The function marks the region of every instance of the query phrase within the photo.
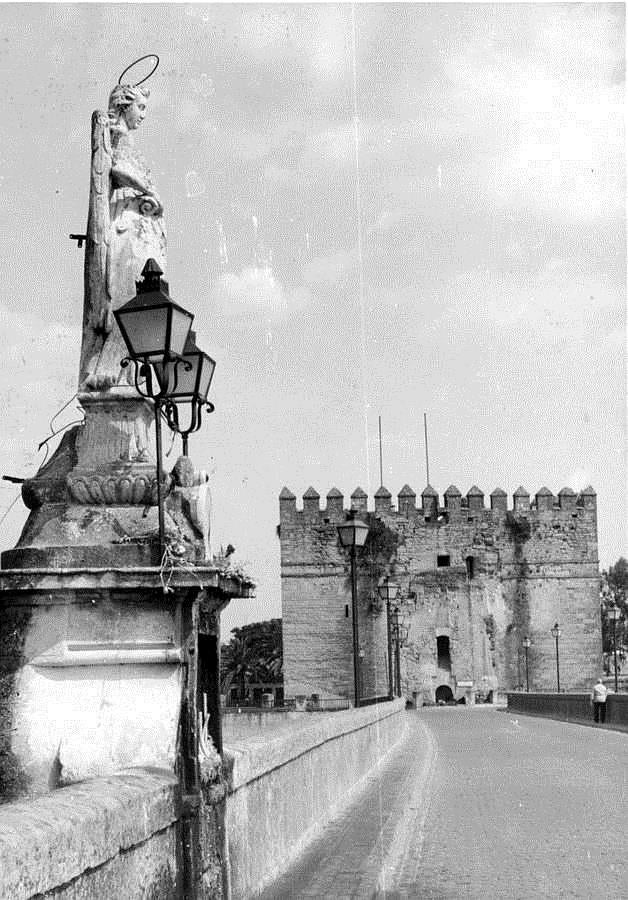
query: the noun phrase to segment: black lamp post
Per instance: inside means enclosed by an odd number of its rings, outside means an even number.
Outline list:
[[[613,643],[614,665],[614,681],[615,693],[618,693],[618,675],[617,658],[616,635],[616,625],[620,615],[620,609],[616,606],[608,607],[607,614],[608,618],[613,624]]]
[[[164,387],[168,401],[164,403],[163,410],[170,428],[182,436],[183,455],[188,456],[188,435],[198,430],[202,423],[202,412],[204,407],[208,413],[214,412],[214,405],[206,401],[216,365],[215,361],[196,346],[194,330],[190,330],[183,352],[182,358],[187,365],[178,366],[179,359],[156,363],[155,368],[159,381]],[[185,423],[181,418],[181,413],[184,409]]]
[[[525,636],[522,643],[524,649],[525,655],[525,662],[526,684],[526,692],[529,692],[529,665],[528,652],[531,645],[531,641],[529,637]]]
[[[398,698],[401,693],[400,653],[400,633],[399,610],[397,606],[394,610],[393,632],[395,643],[395,694]]]
[[[157,468],[157,495],[160,555],[164,547],[164,517],[162,489],[163,474],[162,470],[161,419],[162,405],[168,402],[169,392],[175,390],[180,373],[191,370],[191,364],[183,359],[183,353],[194,316],[169,298],[168,285],[161,277],[163,273],[154,259],[149,259],[142,272],[143,281],[137,282],[137,295],[113,313],[130,355],[121,361],[123,368],[133,363],[135,386],[140,396],[154,400]],[[161,381],[159,374],[166,370],[170,374]]]
[[[395,666],[396,696],[401,697],[401,681],[400,652],[401,648],[407,640],[409,632],[409,628],[400,619],[400,609],[396,607],[393,613],[394,617],[393,626],[393,634],[395,642],[396,653]]]
[[[380,598],[386,602],[387,622],[387,641],[388,665],[389,699],[393,699],[394,694],[393,683],[392,637],[391,608],[391,604],[396,599],[399,589],[398,584],[390,578],[386,578],[382,584],[378,586],[378,591]]]
[[[361,694],[360,685],[359,638],[358,627],[357,590],[356,556],[357,549],[364,546],[369,530],[367,525],[355,516],[355,511],[351,511],[348,520],[337,528],[340,541],[342,546],[350,549],[351,569],[352,611],[353,653],[354,681],[354,706],[359,707]]]
[[[556,663],[557,685],[557,692],[560,693],[560,680],[559,657],[559,639],[561,632],[558,622],[557,621],[551,630],[551,633],[555,640],[556,654]]]

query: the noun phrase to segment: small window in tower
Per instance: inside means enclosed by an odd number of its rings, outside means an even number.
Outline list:
[[[437,567],[450,567],[450,554],[437,554]]]
[[[448,636],[441,635],[437,637],[437,653],[438,667],[446,670],[451,671],[450,641]]]
[[[467,576],[469,580],[473,579],[474,575],[474,556],[467,556],[465,560],[467,573]]]

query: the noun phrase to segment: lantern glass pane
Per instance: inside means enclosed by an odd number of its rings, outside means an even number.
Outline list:
[[[123,335],[127,344],[130,354],[137,357],[163,354],[165,348],[168,312],[166,305],[157,307],[135,309],[123,312],[120,317],[122,321]]]
[[[172,397],[191,396],[195,388],[195,382],[198,363],[198,357],[194,354],[189,354],[184,357],[185,363],[192,364],[192,368],[189,372],[181,361],[169,361],[164,367],[163,362],[156,363],[155,366],[160,384],[166,395]]]
[[[367,525],[358,520],[354,520],[354,526],[356,530],[355,541],[355,545],[359,547],[364,546],[369,530]]]
[[[199,359],[199,354],[186,354],[183,358],[186,364],[191,364],[192,368],[187,372],[185,364],[180,364],[177,368],[177,383],[174,392],[174,396],[192,396],[196,389],[196,383],[198,375]]]
[[[383,600],[391,602],[395,600],[399,591],[399,587],[397,583],[389,579],[382,583],[378,588],[378,593]]]
[[[364,523],[357,519],[353,519],[342,525],[338,526],[338,531],[341,542],[344,547],[362,547],[365,543],[368,532],[368,526]]]
[[[198,393],[199,399],[203,402],[206,400],[209,390],[215,368],[215,364],[213,360],[204,354],[202,356],[202,364],[198,387]]]
[[[353,544],[354,532],[353,527],[353,523],[344,525],[338,526],[338,531],[341,543],[343,547],[351,547]]]
[[[171,354],[183,355],[186,342],[193,320],[193,316],[189,313],[174,306],[171,306],[171,323],[170,345],[168,349]]]

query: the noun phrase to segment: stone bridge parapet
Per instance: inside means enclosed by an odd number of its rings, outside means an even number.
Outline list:
[[[302,727],[288,727],[265,737],[252,737],[226,749],[232,764],[226,814],[232,899],[239,900],[252,896],[286,869],[306,845],[349,799],[363,780],[403,736],[405,728],[405,700],[396,700],[367,707],[311,716]]]
[[[274,730],[252,729],[250,737],[233,740],[218,768],[202,765],[197,827],[192,831],[198,844],[197,900],[244,900],[281,873],[328,821],[348,802],[363,780],[402,737],[405,729],[404,701],[398,700],[364,708],[302,717]],[[149,897],[170,900],[183,896],[185,876],[180,850],[185,822],[191,816],[175,774],[161,767],[135,768],[61,788],[41,797],[4,804],[0,816],[0,897],[21,900],[33,898],[121,898],[132,900]]]

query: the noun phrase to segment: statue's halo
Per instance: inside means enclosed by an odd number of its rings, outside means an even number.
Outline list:
[[[147,59],[154,59],[155,63],[152,69],[144,78],[135,83],[131,86],[136,87],[140,85],[150,78],[156,70],[159,65],[159,56],[155,54],[147,54],[137,59],[128,66],[127,66],[118,79],[118,84],[121,85],[124,77],[131,69],[139,63]]]

